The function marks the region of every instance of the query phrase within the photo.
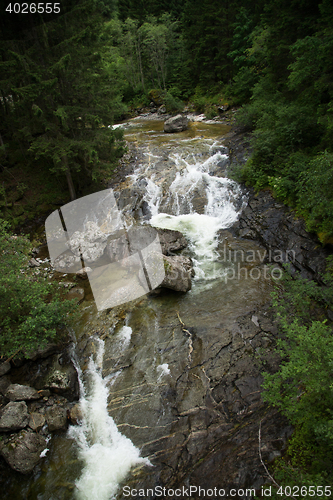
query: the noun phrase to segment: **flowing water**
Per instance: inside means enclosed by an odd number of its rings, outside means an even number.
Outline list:
[[[57,435],[50,444],[50,450],[32,479],[20,477],[15,486],[11,485],[5,498],[49,500],[53,499],[108,500],[115,498],[122,485],[153,476],[169,455],[164,443],[178,433],[174,407],[170,402],[177,390],[177,416],[201,407],[207,377],[203,369],[204,345],[209,332],[214,332],[217,344],[223,340],[221,325],[265,302],[271,288],[271,281],[263,273],[263,266],[257,246],[252,242],[234,240],[228,230],[237,219],[246,202],[246,196],[238,185],[227,177],[228,153],[222,141],[230,127],[217,123],[192,123],[188,131],[173,135],[163,134],[163,121],[138,118],[125,125],[125,138],[139,147],[140,155],[134,172],[121,186],[127,197],[123,204],[124,208],[138,188],[145,210],[139,209],[135,218],[128,214],[127,224],[147,224],[182,231],[189,241],[189,248],[184,252],[193,259],[195,273],[192,290],[186,294],[166,292],[158,296],[146,296],[112,310],[98,312],[92,300],[85,300],[81,306],[81,316],[75,329],[77,338],[76,361],[80,382],[81,426],[71,426],[67,435]],[[190,383],[187,375],[192,367],[195,379]],[[194,341],[191,335],[192,328],[201,333]],[[228,371],[228,361],[225,357],[224,372]],[[179,327],[186,324],[187,336]]]
[[[68,437],[77,443],[79,450],[79,457],[84,465],[80,477],[76,482],[76,497],[80,500],[89,500],[93,499],[108,500],[114,496],[120,483],[126,476],[133,466],[142,463],[150,466],[149,460],[141,458],[139,450],[135,447],[131,441],[119,432],[114,421],[108,414],[107,405],[109,390],[117,374],[104,378],[101,374],[103,365],[104,349],[104,343],[100,338],[96,339],[97,349],[95,360],[91,356],[86,373],[88,380],[88,389],[83,383],[83,375],[77,362],[77,367],[80,383],[80,405],[82,413],[82,425],[71,426],[68,433]],[[124,326],[119,334],[119,346],[122,351],[129,343],[131,328]]]

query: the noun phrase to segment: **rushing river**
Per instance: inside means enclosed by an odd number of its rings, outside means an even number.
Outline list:
[[[75,329],[77,344],[75,360],[80,381],[81,426],[71,426],[66,434],[55,436],[49,444],[49,450],[33,478],[15,477],[2,498],[50,500],[108,500],[127,497],[121,492],[124,485],[176,484],[178,473],[186,481],[183,449],[191,432],[204,432],[200,419],[210,422],[206,426],[222,426],[222,410],[210,412],[216,401],[212,397],[212,382],[227,374],[230,366],[230,329],[235,317],[265,303],[271,289],[271,280],[264,276],[262,259],[255,243],[235,240],[228,230],[236,221],[246,202],[246,196],[238,185],[227,177],[228,151],[222,142],[230,127],[220,123],[192,122],[188,131],[177,134],[163,134],[163,121],[140,117],[125,124],[125,138],[139,147],[140,155],[134,172],[120,187],[128,195],[124,202],[124,216],[128,215],[128,224],[147,224],[181,231],[190,242],[185,254],[192,258],[195,271],[192,290],[185,294],[166,292],[156,296],[146,296],[112,310],[98,312],[90,295],[81,305],[81,317]],[[138,213],[135,220],[126,213],[126,204],[138,186],[146,209]],[[177,472],[172,461],[176,455],[183,468]],[[197,455],[202,462],[201,450],[198,446]],[[215,358],[220,360],[217,365],[212,364]],[[206,434],[199,439],[206,440]]]

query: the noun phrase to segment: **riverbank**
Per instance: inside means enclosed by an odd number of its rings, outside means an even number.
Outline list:
[[[269,463],[283,453],[292,430],[289,423],[262,401],[261,392],[263,364],[272,373],[278,369],[278,359],[274,351],[279,332],[269,301],[274,281],[267,265],[272,264],[279,269],[286,255],[295,268],[311,277],[319,276],[326,253],[317,250],[317,242],[305,232],[301,221],[296,220],[290,210],[274,200],[268,192],[255,193],[247,188],[242,190],[226,178],[230,161],[245,161],[248,145],[243,146],[241,133],[224,129],[225,124],[217,125],[221,134],[213,138],[211,127],[199,124],[186,134],[166,138],[160,130],[160,124],[152,120],[146,127],[150,134],[148,146],[146,136],[140,137],[139,130],[128,129],[133,153],[126,159],[130,178],[120,177],[112,187],[119,190],[118,201],[126,211],[126,217],[137,222],[165,210],[168,219],[181,224],[191,242],[184,254],[194,257],[197,274],[192,291],[185,294],[170,292],[145,296],[125,305],[98,312],[90,295],[86,293],[80,307],[82,312],[75,328],[78,355],[89,386],[87,369],[90,357],[96,357],[96,339],[101,338],[105,343],[101,372],[105,381],[111,380],[107,402],[108,410],[121,432],[141,450],[141,456],[149,459],[154,468],[142,464],[119,485],[118,498],[126,498],[125,486],[137,489],[159,486],[174,488],[190,485],[206,488],[235,489],[253,488],[258,492],[268,479],[259,454],[259,428],[261,428],[261,451],[264,462]],[[21,480],[22,492],[28,487],[40,493],[40,477],[48,478],[42,498],[46,499],[52,483],[59,481],[56,464],[60,451],[65,458],[60,473],[65,498],[72,499],[75,480],[79,477],[82,464],[77,458],[73,459],[75,444],[63,436],[59,439],[55,435],[49,452],[35,471],[35,478]],[[205,232],[197,235],[195,229],[202,220],[201,230],[206,231],[211,220],[219,222],[218,241],[213,234],[204,241]],[[217,252],[216,267],[200,261],[198,249],[212,255]],[[120,341],[120,334],[124,326],[130,334],[125,342]],[[184,156],[180,156],[179,146],[185,149]],[[135,140],[143,142],[138,148]]]

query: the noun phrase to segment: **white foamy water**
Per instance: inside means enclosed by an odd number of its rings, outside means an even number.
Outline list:
[[[163,376],[170,375],[171,373],[169,367],[167,363],[163,363],[165,364],[158,365],[156,369],[159,374],[158,380],[160,380]]]
[[[124,326],[119,330],[118,335],[118,337],[120,340],[121,345],[122,349],[126,347],[127,347],[130,342],[132,333],[132,328],[128,326]]]
[[[218,258],[217,250],[218,242],[217,234],[219,230],[230,227],[237,219],[240,212],[239,201],[242,196],[241,190],[237,183],[227,178],[214,176],[209,173],[210,169],[215,166],[221,161],[226,161],[228,156],[219,152],[202,162],[189,163],[178,155],[173,157],[178,170],[174,179],[169,188],[169,202],[175,215],[171,215],[164,213],[159,213],[160,195],[157,189],[153,189],[151,180],[146,196],[152,215],[150,222],[152,226],[169,229],[178,230],[189,239],[191,249],[195,255],[194,259],[195,279],[214,279],[225,272],[224,268],[218,269],[217,265],[212,265]],[[199,195],[206,200],[204,213],[197,213],[194,208],[193,197]]]
[[[108,391],[108,379],[102,379],[102,367],[104,351],[104,342],[97,338],[97,349],[96,360],[90,359],[88,368],[86,372],[87,380],[84,384],[81,370],[77,367],[80,381],[80,406],[83,418],[81,425],[71,426],[68,433],[70,438],[74,439],[79,449],[79,458],[83,461],[84,465],[80,478],[75,482],[76,490],[76,499],[81,500],[109,500],[113,499],[117,491],[119,483],[125,479],[133,466],[140,464],[150,465],[149,459],[140,457],[140,450],[126,437],[119,432],[115,423],[108,413],[107,405]],[[129,331],[125,330],[125,337],[129,335]]]

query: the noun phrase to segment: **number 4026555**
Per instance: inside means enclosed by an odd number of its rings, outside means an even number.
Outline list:
[[[60,13],[60,3],[54,3],[48,2],[50,3],[30,3],[32,4],[24,3],[9,3],[5,10],[7,12],[16,14],[41,13],[39,14],[46,13]]]

